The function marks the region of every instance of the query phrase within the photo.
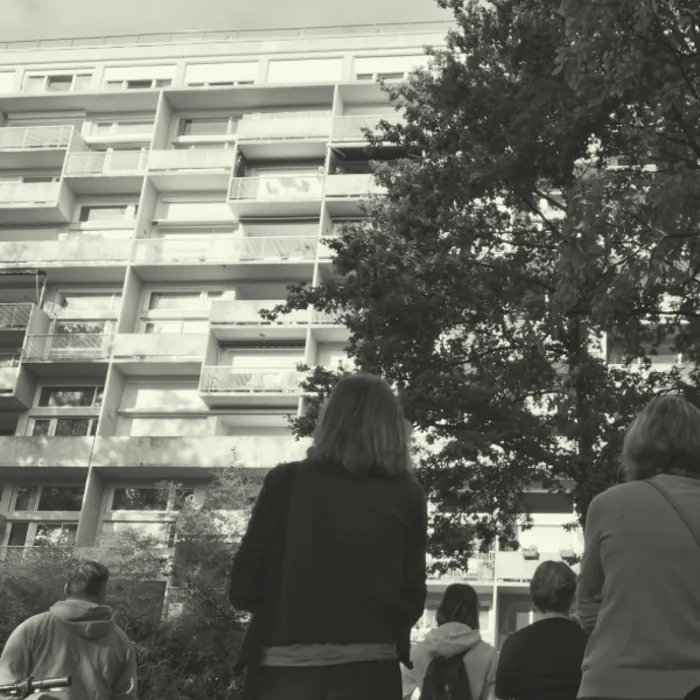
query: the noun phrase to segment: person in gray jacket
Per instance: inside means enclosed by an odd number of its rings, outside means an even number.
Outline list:
[[[109,572],[105,566],[95,561],[83,561],[71,572],[65,587],[66,599],[53,605],[49,611],[33,616],[19,625],[10,636],[0,657],[0,686],[30,677],[38,679],[72,676],[72,686],[54,696],[67,700],[137,700],[137,670],[133,646],[124,631],[116,625],[111,608],[104,604]]]
[[[615,700],[680,700],[700,683],[700,496],[700,410],[680,397],[668,395],[653,399],[631,425],[624,439],[621,462],[627,483],[616,485],[595,497],[588,508],[585,532],[585,547],[577,587],[577,610],[579,622],[590,635],[582,666],[582,681],[577,698]]]

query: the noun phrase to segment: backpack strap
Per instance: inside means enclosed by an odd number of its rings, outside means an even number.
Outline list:
[[[658,491],[674,509],[694,538],[699,548],[700,548],[700,535],[693,525],[689,521],[682,512],[676,500],[662,484],[658,483],[658,481],[646,480],[647,483]]]

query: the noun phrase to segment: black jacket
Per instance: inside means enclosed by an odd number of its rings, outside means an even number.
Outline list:
[[[265,607],[267,622],[254,641],[253,647],[307,643],[396,643],[403,663],[410,663],[410,630],[423,613],[426,595],[426,562],[427,514],[425,494],[412,478],[357,478],[338,465],[320,465],[305,461],[277,466],[267,474],[246,531],[232,564],[229,593],[233,607],[260,615]],[[284,546],[284,562],[280,572],[274,569],[280,555],[275,549],[275,516],[282,508],[290,472],[294,472]],[[260,648],[246,650],[249,656],[259,655]],[[270,576],[280,576],[272,587]]]

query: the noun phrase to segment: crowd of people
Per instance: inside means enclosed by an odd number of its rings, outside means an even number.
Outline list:
[[[267,474],[230,570],[229,599],[234,608],[252,613],[252,620],[233,665],[245,700],[695,700],[700,693],[700,410],[679,396],[665,395],[651,401],[627,430],[621,457],[625,481],[594,497],[587,512],[584,552],[578,577],[564,561],[542,561],[533,575],[529,592],[540,619],[508,636],[499,652],[480,637],[478,593],[468,584],[448,585],[437,610],[435,626],[420,643],[411,645],[411,630],[423,615],[426,598],[427,504],[411,463],[411,428],[391,387],[379,377],[359,372],[342,378],[322,408],[306,460],[278,465]],[[22,678],[72,675],[74,684],[61,696],[69,700],[135,700],[137,696],[134,651],[103,602],[108,570],[94,562],[83,562],[66,585],[66,600],[21,624],[10,637],[0,658],[0,685]]]

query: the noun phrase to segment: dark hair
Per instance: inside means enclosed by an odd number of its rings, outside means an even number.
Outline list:
[[[478,595],[473,587],[467,584],[452,584],[446,588],[441,601],[436,612],[436,623],[440,625],[450,622],[459,622],[468,626],[473,630],[479,630],[479,611],[480,607]]]
[[[691,403],[678,396],[668,394],[651,400],[629,427],[625,436],[622,450],[621,463],[627,481],[643,480],[660,473],[680,473],[700,479],[700,410]]]
[[[573,570],[564,561],[544,561],[536,569],[530,583],[530,595],[535,606],[543,613],[553,612],[562,613],[569,613],[575,596],[577,577]]]
[[[86,560],[78,564],[69,575],[66,584],[66,595],[70,597],[75,597],[98,598],[109,578],[109,571],[105,566],[96,561]]]
[[[401,405],[391,388],[382,378],[368,373],[360,372],[344,376],[336,385],[322,407],[313,436],[313,445],[308,451],[308,457],[315,462],[333,462],[341,464],[348,472],[357,476],[365,476],[374,473],[387,477],[394,477],[413,473],[410,443],[410,425],[405,419]]]

